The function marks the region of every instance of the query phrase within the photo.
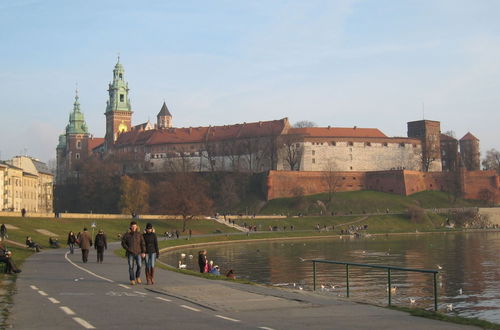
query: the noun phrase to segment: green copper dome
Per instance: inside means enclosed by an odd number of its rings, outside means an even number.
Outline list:
[[[106,113],[117,111],[131,112],[130,100],[128,96],[129,88],[124,76],[125,71],[118,58],[118,60],[114,68],[113,73],[113,81],[109,84],[108,88],[109,98],[107,102]]]
[[[74,106],[72,111],[69,116],[69,123],[66,127],[66,133],[71,134],[88,134],[88,130],[85,121],[83,113],[80,110],[80,105],[79,100],[78,91],[76,91]]]

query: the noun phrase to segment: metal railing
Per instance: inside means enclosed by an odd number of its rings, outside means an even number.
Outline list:
[[[416,269],[399,267],[383,265],[375,265],[358,263],[334,261],[328,260],[314,259],[310,260],[313,264],[313,290],[316,291],[316,263],[336,264],[341,265],[345,265],[346,273],[346,296],[349,297],[350,296],[349,287],[349,266],[366,267],[370,268],[383,269],[387,270],[387,276],[388,306],[392,306],[392,294],[391,271],[394,270],[411,272],[428,273],[433,274],[433,282],[434,304],[434,310],[437,311],[438,305],[437,278],[437,274],[440,272],[436,270]]]

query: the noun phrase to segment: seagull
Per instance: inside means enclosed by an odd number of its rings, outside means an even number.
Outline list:
[[[363,250],[362,253],[365,254],[366,252],[367,251]]]
[[[186,269],[186,264],[182,264],[182,262],[183,261],[179,260],[179,267],[177,268],[182,269]]]
[[[293,287],[296,287],[296,283],[293,283]]]
[[[463,290],[461,287],[458,291],[459,295],[462,295],[463,294]]]
[[[306,259],[299,257],[299,259],[301,262],[308,261]]]
[[[189,259],[193,259],[193,255],[191,254],[187,257],[189,257]]]
[[[303,287],[301,286],[297,287],[300,289],[298,290],[303,290]]]
[[[453,311],[453,304],[449,303],[451,304],[447,304],[446,307],[447,311],[449,312]]]
[[[325,290],[325,285],[321,285],[321,290],[325,291],[323,290]]]
[[[182,259],[186,257],[186,254],[185,253],[181,253],[181,255],[180,255]]]
[[[415,304],[416,300],[417,299],[411,298],[410,297],[410,302],[411,304]]]
[[[442,266],[438,264],[437,267],[440,271],[443,267]]]

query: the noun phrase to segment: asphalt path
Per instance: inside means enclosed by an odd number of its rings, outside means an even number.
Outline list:
[[[9,321],[16,329],[209,329],[369,329],[473,329],[468,327],[421,318],[413,317],[405,313],[330,297],[317,293],[289,290],[256,285],[248,285],[227,281],[217,281],[190,276],[160,269],[156,270],[157,284],[129,286],[127,263],[125,259],[114,255],[111,250],[118,247],[114,242],[105,253],[103,264],[97,264],[95,251],[91,250],[88,263],[82,264],[80,250],[76,250],[74,255],[69,254],[66,249],[47,249],[28,258],[23,265],[23,271],[17,278],[17,289]]]

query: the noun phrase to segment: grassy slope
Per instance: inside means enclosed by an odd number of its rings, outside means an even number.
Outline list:
[[[365,212],[370,213],[385,212],[386,208],[393,212],[398,212],[405,211],[409,205],[416,205],[425,208],[440,208],[457,207],[482,206],[483,202],[459,199],[457,199],[454,204],[449,194],[437,191],[427,191],[414,194],[410,196],[402,196],[394,194],[372,191],[356,191],[352,192],[340,192],[335,194],[331,203],[327,207],[328,212],[334,211],[338,214],[359,213]],[[314,195],[304,196],[305,204],[309,208],[300,210],[295,207],[296,202],[294,198],[281,198],[272,200],[261,210],[261,214],[294,214],[300,212],[319,213],[319,208],[312,205],[319,200],[324,202],[328,199],[328,195],[324,193]]]
[[[91,231],[91,225],[95,220],[98,229],[103,229],[109,240],[116,240],[118,234],[124,233],[128,228],[130,221],[129,219],[57,219],[35,218],[0,218],[0,223],[10,224],[20,229],[8,229],[9,240],[10,239],[24,244],[26,236],[31,235],[34,241],[40,244],[44,247],[48,247],[48,236],[36,232],[36,229],[45,229],[59,235],[58,239],[62,246],[66,245],[67,234],[71,230],[77,233],[86,227]],[[225,232],[232,232],[235,230],[209,220],[189,220],[187,227],[192,229],[194,235],[212,233],[217,230]],[[144,228],[147,222],[151,222],[156,229],[156,233],[162,233],[166,231],[182,230],[182,220],[142,220],[138,219],[139,227]]]

